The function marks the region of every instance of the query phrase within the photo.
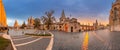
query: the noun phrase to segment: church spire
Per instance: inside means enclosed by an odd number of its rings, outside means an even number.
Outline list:
[[[62,23],[66,20],[66,17],[63,9],[62,12],[60,19],[61,24]]]
[[[66,18],[64,11],[63,9],[62,11],[61,18]]]
[[[98,25],[98,22],[96,18],[96,25]]]

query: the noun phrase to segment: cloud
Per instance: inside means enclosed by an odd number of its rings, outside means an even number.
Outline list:
[[[11,18],[7,18],[7,24],[10,26],[14,26],[15,20],[17,19]],[[20,19],[17,20],[19,25],[20,25],[25,21],[21,20],[18,20]]]
[[[62,10],[64,9],[67,16],[71,15],[70,14],[75,17],[78,18],[78,17],[87,19],[87,18],[91,17],[95,17],[93,19],[99,18],[101,19],[103,18],[105,22],[108,17],[109,17],[108,14],[109,16],[109,12],[111,8],[113,0],[3,0],[5,7],[7,15],[8,18],[12,18],[12,20],[17,19],[24,21],[27,20],[28,17],[31,16],[40,17],[44,15],[45,15],[44,12],[52,9],[55,10],[55,14],[53,15],[57,18],[60,17],[61,13]],[[13,24],[12,21],[11,23]],[[105,17],[106,19],[104,19]],[[104,15],[101,15],[102,14]]]

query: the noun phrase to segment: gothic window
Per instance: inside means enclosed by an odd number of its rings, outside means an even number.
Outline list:
[[[114,9],[114,17],[113,21],[116,21],[117,20],[117,16],[118,12],[116,11],[118,11],[116,7]]]
[[[58,27],[61,28],[61,26]]]

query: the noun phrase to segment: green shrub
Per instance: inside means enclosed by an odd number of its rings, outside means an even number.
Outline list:
[[[36,36],[51,36],[51,34],[46,33],[48,34],[31,34],[27,33],[24,35]]]
[[[5,39],[2,37],[0,37],[0,50],[5,50],[6,48],[6,46],[7,48],[10,43],[10,40]]]

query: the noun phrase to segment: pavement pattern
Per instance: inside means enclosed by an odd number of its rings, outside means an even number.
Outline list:
[[[69,33],[58,31],[51,31],[54,35],[54,41],[53,50],[120,50],[120,32],[111,32],[107,29],[103,30],[93,31],[84,32],[76,33]]]
[[[10,32],[11,36],[11,37],[15,46],[17,50],[46,50],[47,46],[49,45],[50,39],[50,38],[34,37],[28,36],[23,35],[22,31],[21,30],[17,30],[18,33],[17,34],[15,30],[13,33],[13,29],[11,34]],[[13,34],[14,32],[14,36]],[[16,35],[15,36],[15,34],[16,34]]]
[[[54,35],[54,41],[53,45],[52,50],[120,50],[120,32],[111,32],[107,29],[103,29],[105,30],[92,31],[82,32],[74,33],[70,33],[59,31],[46,31],[48,32],[52,32]],[[50,41],[50,38],[42,38],[34,37],[26,36],[22,35],[22,32],[20,35],[20,32],[24,31],[22,30],[23,31],[17,31],[17,33],[12,31],[11,32],[15,34],[13,35],[12,33],[11,36],[15,45],[18,50],[46,50],[46,48],[48,45]],[[27,31],[31,33],[31,32],[35,32],[35,30],[24,30],[25,32],[27,32]]]

